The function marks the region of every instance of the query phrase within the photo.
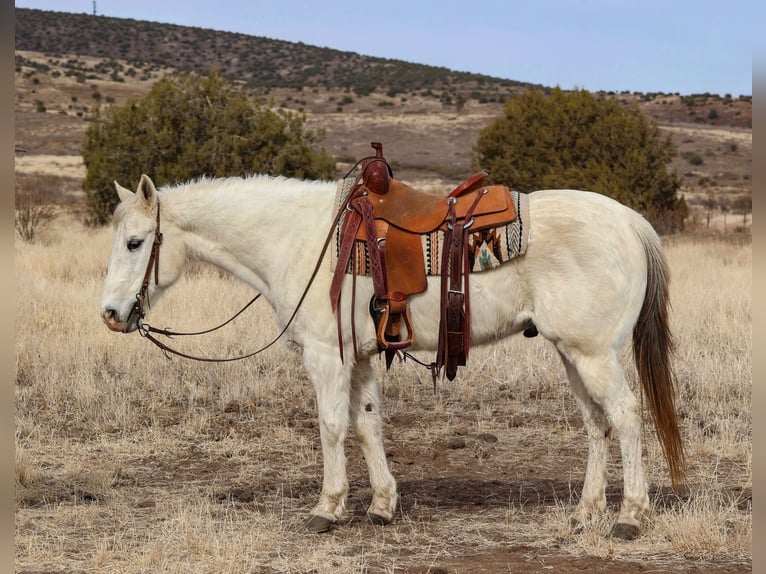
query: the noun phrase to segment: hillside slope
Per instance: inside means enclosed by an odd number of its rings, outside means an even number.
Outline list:
[[[288,88],[321,87],[336,90],[349,90],[358,95],[365,95],[380,89],[391,95],[422,90],[439,90],[442,97],[496,100],[506,96],[514,90],[531,84],[397,60],[364,56],[355,53],[255,36],[137,20],[17,8],[16,13],[16,49],[54,54],[76,54],[123,60],[137,65],[150,64],[186,71],[205,73],[212,67],[219,68],[223,74],[251,87],[270,88],[277,87]]]

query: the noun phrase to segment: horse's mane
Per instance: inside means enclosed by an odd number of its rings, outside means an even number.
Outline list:
[[[265,186],[278,186],[286,188],[304,188],[308,186],[325,186],[332,182],[317,180],[310,180],[287,177],[280,175],[253,174],[245,176],[215,177],[203,176],[174,184],[165,185],[158,191],[170,191],[182,188],[220,190],[243,185],[258,187]]]
[[[317,189],[335,185],[334,182],[319,180],[307,180],[282,176],[276,176],[265,174],[254,174],[245,176],[215,177],[203,176],[161,186],[158,190],[160,200],[164,194],[182,193],[186,190],[190,191],[213,192],[223,191],[246,187],[257,193],[259,189],[272,189],[277,188],[280,194],[292,191],[300,193],[304,197],[310,199]],[[115,209],[111,222],[116,225],[124,216],[132,202],[121,202]]]

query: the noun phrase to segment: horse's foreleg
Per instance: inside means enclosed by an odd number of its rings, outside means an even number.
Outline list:
[[[351,422],[367,464],[372,492],[372,501],[368,511],[368,517],[374,524],[386,524],[392,520],[397,501],[397,493],[396,482],[390,472],[384,451],[382,425],[380,410],[380,398],[377,383],[369,359],[363,359],[355,366],[352,377],[350,413]]]
[[[311,516],[305,527],[310,531],[315,532],[326,532],[344,513],[348,489],[344,444],[349,422],[350,386],[350,368],[341,363],[337,354],[333,355],[331,348],[324,348],[304,350],[304,363],[310,375],[316,393],[323,461],[323,484],[319,501],[311,512]]]
[[[616,351],[597,356],[583,355],[576,356],[574,363],[583,383],[583,387],[595,403],[603,409],[609,423],[616,431],[620,442],[624,482],[623,499],[619,515],[612,531],[613,536],[628,539],[634,538],[639,534],[640,526],[639,518],[649,507],[647,487],[642,461],[641,422],[638,404],[626,381],[622,367],[618,361]]]
[[[580,410],[588,438],[589,448],[584,484],[580,500],[576,508],[570,516],[570,523],[572,527],[578,529],[589,522],[594,513],[603,513],[606,508],[606,498],[605,491],[607,480],[607,472],[609,425],[603,410],[599,405],[595,403],[586,390],[576,368],[567,358],[562,355],[562,359],[565,367],[573,394]]]

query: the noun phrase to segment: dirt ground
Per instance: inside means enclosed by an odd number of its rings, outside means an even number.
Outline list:
[[[203,429],[191,438],[181,428],[187,407],[180,405],[155,414],[153,424],[160,427],[149,433],[129,433],[129,444],[106,447],[84,427],[71,426],[69,439],[83,442],[87,467],[110,463],[122,468],[106,494],[62,478],[38,481],[18,502],[22,513],[33,513],[51,504],[127,508],[135,519],[153,521],[164,501],[199,496],[248,523],[253,515],[278,516],[297,540],[329,537],[351,554],[363,552],[365,539],[384,540],[385,557],[368,563],[367,572],[450,574],[484,572],[619,572],[750,573],[751,564],[709,562],[697,556],[670,555],[635,561],[623,558],[638,541],[603,540],[609,549],[606,557],[583,555],[574,537],[549,531],[566,528],[565,514],[579,497],[587,448],[580,421],[572,402],[546,390],[530,392],[528,396],[501,385],[474,401],[454,400],[454,389],[439,387],[435,395],[428,381],[423,380],[405,392],[395,383],[384,390],[385,443],[388,460],[398,484],[400,499],[394,522],[384,527],[369,524],[365,511],[370,499],[367,471],[353,436],[347,438],[350,490],[347,518],[327,534],[306,534],[302,526],[319,495],[321,484],[321,447],[310,387],[288,408],[277,398],[272,401],[231,401],[221,409],[214,408]],[[743,514],[750,511],[753,493],[737,486],[735,465],[720,472],[733,478],[720,494],[735,501]],[[612,450],[607,497],[612,520],[619,506],[621,495],[619,453]],[[655,487],[649,492],[657,514],[683,503],[689,496],[675,493],[668,487]],[[60,452],[50,452],[50,468],[62,465]],[[275,429],[289,431],[291,439],[283,443]],[[252,572],[275,572],[274,567],[265,564]],[[18,574],[42,574],[48,570],[19,570]],[[152,448],[152,435],[164,437]],[[417,556],[426,547],[432,549],[421,559]],[[551,541],[541,548],[540,539]]]

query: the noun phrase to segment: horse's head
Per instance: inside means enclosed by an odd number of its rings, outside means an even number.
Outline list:
[[[155,304],[164,290],[180,276],[184,261],[183,244],[178,239],[176,230],[168,224],[159,234],[159,215],[160,205],[157,190],[149,177],[143,174],[135,193],[114,182],[121,201],[115,210],[114,221],[115,231],[110,259],[102,290],[100,309],[101,318],[110,330],[121,332],[131,332],[137,329],[141,318],[151,304]],[[172,241],[162,240],[170,235]]]

